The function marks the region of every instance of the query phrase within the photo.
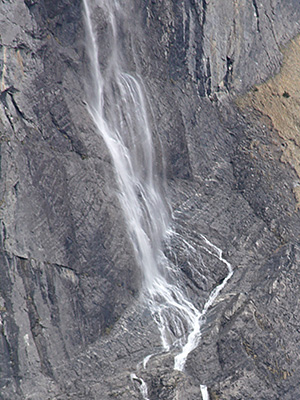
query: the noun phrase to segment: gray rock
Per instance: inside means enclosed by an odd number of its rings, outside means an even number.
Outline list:
[[[139,381],[130,379],[132,372],[146,382],[150,399],[200,399],[200,384],[207,384],[212,399],[294,399],[300,397],[298,385],[299,363],[297,356],[298,318],[299,213],[292,189],[297,177],[294,170],[280,161],[276,132],[249,108],[243,111],[236,107],[235,98],[279,71],[282,60],[281,46],[299,32],[300,5],[298,1],[233,2],[229,1],[131,1],[123,5],[124,20],[117,25],[122,34],[120,44],[127,70],[143,77],[156,146],[159,174],[164,176],[163,153],[166,161],[166,187],[175,218],[174,229],[195,248],[188,254],[182,242],[173,238],[171,258],[175,255],[186,291],[197,306],[202,308],[211,290],[226,277],[226,267],[202,251],[202,233],[223,250],[235,270],[233,278],[209,312],[199,345],[190,355],[183,373],[173,370],[173,354],[162,354],[159,333],[151,315],[140,302],[141,274],[136,263],[119,202],[111,158],[87,111],[86,87],[89,75],[84,40],[82,5],[79,0],[1,2],[0,23],[0,134],[1,156],[0,205],[1,233],[0,272],[0,399],[140,399]],[[104,14],[98,6],[93,17],[97,20],[102,65],[106,65],[111,35]],[[140,366],[143,358],[154,353],[145,370]]]

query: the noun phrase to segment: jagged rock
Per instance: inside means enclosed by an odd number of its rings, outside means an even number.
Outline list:
[[[1,239],[0,268],[0,397],[4,399],[141,399],[140,387],[129,377],[133,373],[146,382],[150,399],[191,400],[201,398],[200,383],[208,386],[211,399],[299,399],[297,350],[299,313],[297,304],[299,253],[298,137],[289,133],[297,129],[297,79],[287,76],[290,64],[298,71],[299,38],[285,50],[286,63],[281,70],[282,47],[299,32],[300,3],[296,0],[255,2],[237,1],[132,1],[122,5],[124,21],[117,21],[126,69],[143,77],[156,147],[159,175],[165,175],[161,154],[165,154],[167,189],[175,218],[174,229],[194,247],[189,253],[179,240],[174,239],[172,255],[181,269],[183,283],[190,298],[201,309],[210,292],[226,275],[226,266],[202,250],[204,234],[223,251],[235,270],[233,277],[208,314],[199,345],[190,355],[183,374],[173,370],[173,354],[162,355],[159,333],[151,315],[139,299],[141,279],[119,203],[111,158],[87,111],[88,70],[81,1],[66,0],[2,1],[0,16],[0,135],[1,161],[0,199]],[[102,65],[106,66],[111,34],[105,15],[98,5],[93,16],[98,22],[98,34]],[[149,361],[146,371],[141,366],[142,360],[149,354],[157,354]],[[269,76],[280,73],[273,80],[263,83]]]

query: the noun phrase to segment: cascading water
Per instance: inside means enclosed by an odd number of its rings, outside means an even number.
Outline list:
[[[87,50],[90,63],[91,87],[89,95],[88,109],[111,154],[119,190],[119,198],[135,253],[136,259],[143,273],[143,299],[153,315],[161,335],[163,350],[177,349],[174,364],[174,369],[183,370],[187,356],[197,346],[201,333],[201,329],[206,312],[232,275],[231,265],[223,259],[221,250],[208,241],[204,236],[202,238],[206,251],[227,265],[228,271],[227,277],[211,294],[202,311],[198,310],[186,296],[177,282],[175,267],[165,255],[163,245],[174,233],[171,228],[171,224],[169,208],[161,193],[159,181],[155,167],[155,155],[151,129],[148,119],[143,87],[140,79],[123,71],[118,43],[118,31],[115,17],[122,12],[121,4],[116,0],[98,0],[97,4],[107,16],[111,31],[110,40],[110,54],[107,68],[100,67],[97,39],[91,16],[91,0],[83,0],[87,41]],[[142,384],[140,389],[144,399],[148,399],[147,386],[141,379]],[[202,397],[206,396],[205,386],[201,386]],[[145,367],[150,356],[143,361]],[[131,379],[139,379],[133,373]]]

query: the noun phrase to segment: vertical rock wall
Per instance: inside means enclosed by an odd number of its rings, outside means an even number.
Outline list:
[[[86,73],[81,2],[18,1],[1,3],[0,30],[1,86],[0,107],[1,175],[1,355],[0,392],[3,399],[30,398],[45,399],[59,392],[54,381],[58,365],[66,364],[81,349],[108,331],[132,300],[139,287],[138,274],[114,191],[114,180],[109,156],[103,143],[97,135],[86,109],[84,86]]]
[[[203,339],[188,360],[185,373],[174,372],[172,357],[160,355],[149,362],[148,370],[141,373],[148,385],[151,399],[200,399],[200,384],[207,384],[212,399],[254,398],[263,392],[266,398],[299,398],[297,349],[298,315],[297,295],[299,258],[298,250],[299,222],[296,156],[286,162],[294,141],[273,115],[273,104],[263,86],[238,102],[244,109],[237,108],[235,98],[279,71],[282,60],[281,47],[299,32],[299,1],[191,0],[137,0],[123,4],[124,22],[118,27],[124,33],[121,45],[128,71],[143,76],[149,102],[148,106],[157,148],[157,163],[163,176],[162,153],[165,157],[168,193],[173,208],[176,230],[195,247],[195,253],[188,255],[180,243],[174,240],[173,249],[190,297],[200,308],[214,286],[224,278],[225,271],[219,263],[201,253],[201,232],[224,250],[235,270],[234,278],[209,314]],[[110,157],[86,110],[85,82],[88,77],[81,2],[66,0],[2,1],[0,8],[0,119],[1,172],[0,189],[1,248],[0,269],[0,397],[4,399],[108,399],[114,396],[123,400],[139,398],[138,383],[130,381],[130,374],[146,355],[159,348],[160,341],[151,317],[139,304],[140,278],[117,199],[115,182]],[[93,16],[98,23],[101,63],[105,65],[110,33],[100,8],[95,7]],[[297,96],[292,90],[283,88],[291,97],[280,97],[280,106],[297,110]],[[284,113],[294,133],[299,126],[293,112]],[[198,280],[190,265],[207,275],[207,281]],[[266,85],[275,97],[273,85]]]

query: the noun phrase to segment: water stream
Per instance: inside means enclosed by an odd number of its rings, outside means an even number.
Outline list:
[[[222,251],[202,235],[205,251],[225,264],[228,270],[228,276],[211,293],[202,310],[198,310],[187,297],[178,279],[178,269],[165,255],[165,245],[175,233],[172,228],[170,208],[161,189],[160,178],[155,167],[155,150],[147,110],[147,102],[141,78],[126,72],[121,60],[121,51],[119,47],[118,26],[117,20],[122,14],[121,2],[117,0],[83,0],[86,31],[87,50],[90,67],[90,84],[88,90],[88,109],[101,136],[109,149],[114,166],[120,204],[122,208],[137,262],[141,269],[143,277],[143,290],[142,299],[150,310],[160,332],[163,352],[174,351],[174,368],[182,372],[188,355],[197,345],[201,336],[201,330],[207,311],[232,275],[232,268],[222,255]],[[109,56],[106,66],[101,65],[96,30],[92,17],[95,6],[102,8],[102,15],[106,16],[110,31]],[[143,380],[132,374],[131,379],[140,382],[140,390],[144,400],[148,399],[147,385]],[[201,390],[203,399],[208,400],[208,393],[203,384]],[[151,354],[144,359],[144,367],[146,367]]]

